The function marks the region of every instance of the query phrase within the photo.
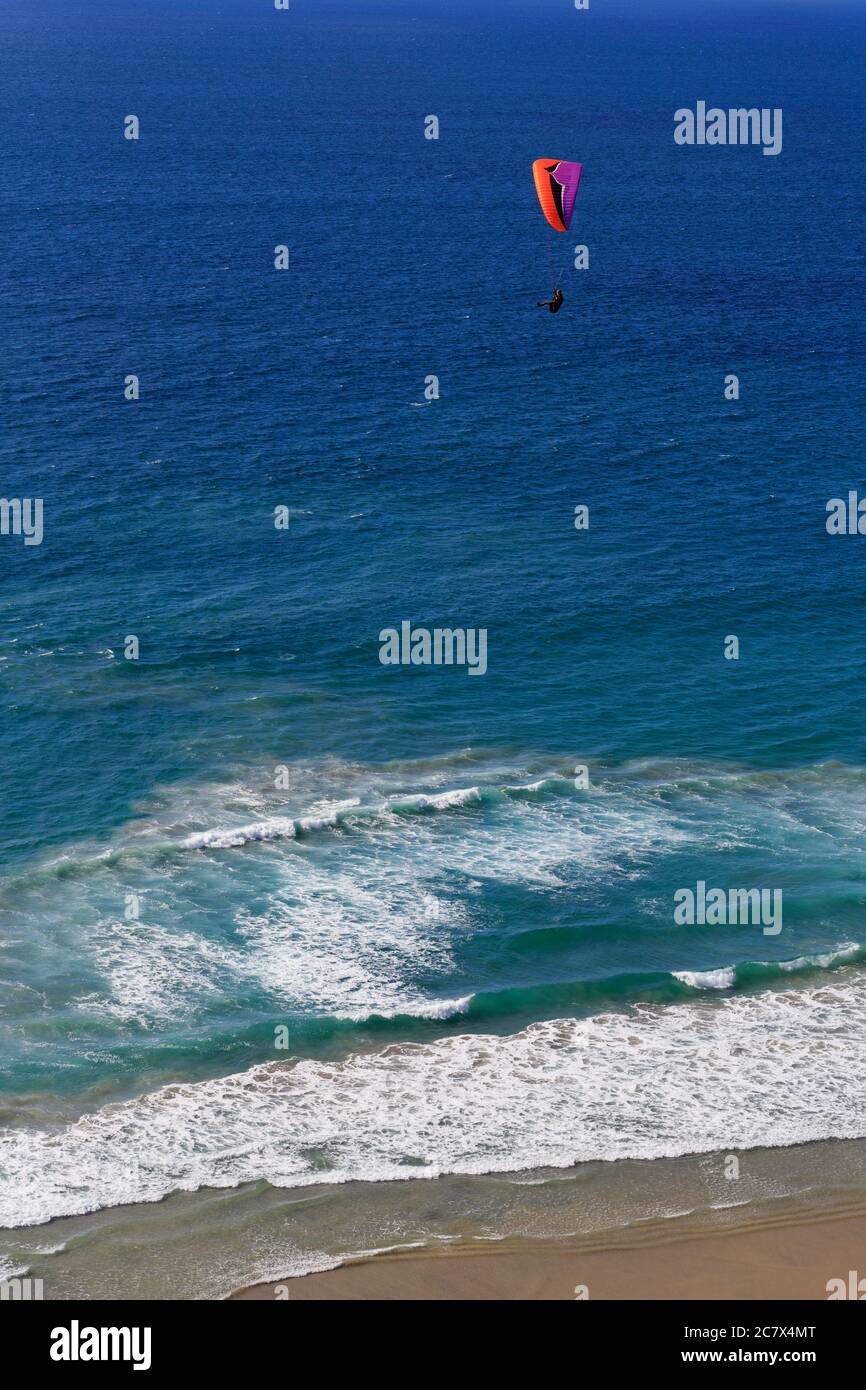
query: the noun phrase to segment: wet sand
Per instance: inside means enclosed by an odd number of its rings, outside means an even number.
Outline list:
[[[827,1282],[857,1269],[866,1278],[866,1217],[858,1216],[752,1230],[729,1231],[630,1249],[584,1252],[554,1242],[483,1250],[461,1247],[438,1253],[384,1255],[276,1284],[261,1284],[231,1295],[236,1300],[575,1300],[575,1286],[586,1286],[590,1299],[716,1300],[737,1299],[827,1300]]]

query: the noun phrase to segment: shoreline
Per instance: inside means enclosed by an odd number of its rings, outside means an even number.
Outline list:
[[[259,1182],[173,1193],[162,1201],[109,1207],[35,1226],[0,1231],[0,1267],[44,1280],[45,1299],[223,1301],[228,1299],[381,1300],[573,1299],[575,1284],[588,1284],[590,1299],[825,1299],[828,1280],[866,1273],[866,1140],[826,1140],[777,1149],[697,1154],[673,1159],[629,1160],[491,1174],[285,1187]],[[130,1249],[148,1249],[148,1260],[130,1263]]]
[[[579,1298],[593,1300],[828,1300],[828,1281],[841,1278],[847,1287],[849,1271],[866,1271],[866,1215],[842,1215],[818,1220],[792,1221],[759,1228],[721,1229],[700,1235],[684,1234],[664,1242],[626,1248],[589,1251],[561,1241],[549,1240],[483,1250],[467,1245],[441,1251],[385,1253],[279,1282],[260,1283],[231,1293],[228,1301],[561,1301],[575,1301],[577,1287],[586,1290]]]

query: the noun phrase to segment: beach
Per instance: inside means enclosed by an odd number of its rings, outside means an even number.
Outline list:
[[[484,1177],[462,1185],[442,1180],[440,1193],[416,1191],[436,1184],[414,1184],[420,1214],[429,1226],[431,1209],[441,1213],[436,1241],[407,1241],[399,1248],[349,1257],[337,1267],[250,1285],[231,1293],[236,1300],[632,1300],[824,1300],[844,1282],[844,1297],[852,1297],[850,1271],[866,1271],[866,1145],[856,1142],[813,1144],[741,1154],[735,1169],[732,1155],[707,1155],[510,1176],[494,1219],[485,1228],[470,1219],[490,1205]],[[402,1194],[394,1190],[392,1203],[378,1206],[373,1220],[380,1231],[399,1229]],[[347,1207],[365,1204],[363,1190],[348,1195]]]
[[[374,1300],[424,1301],[604,1300],[826,1300],[829,1269],[848,1282],[848,1271],[866,1268],[866,1216],[753,1231],[733,1231],[702,1238],[673,1239],[662,1247],[589,1253],[550,1243],[539,1249],[450,1250],[433,1256],[413,1254],[384,1255],[290,1281],[258,1285],[235,1293],[232,1299],[261,1301]]]
[[[590,1297],[825,1298],[828,1281],[866,1267],[866,1159],[862,1140],[819,1142],[772,1149],[685,1155],[676,1158],[579,1164],[569,1167],[372,1182],[316,1183],[301,1187],[260,1182],[211,1188],[54,1219],[46,1224],[0,1233],[0,1259],[9,1274],[28,1272],[44,1281],[44,1298],[222,1301],[231,1298],[281,1298],[500,1297],[574,1297],[575,1284],[587,1284]]]

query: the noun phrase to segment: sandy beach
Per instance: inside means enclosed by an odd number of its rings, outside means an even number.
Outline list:
[[[407,1253],[376,1257],[280,1284],[261,1284],[231,1295],[238,1300],[444,1300],[574,1300],[576,1286],[584,1286],[591,1300],[734,1300],[826,1300],[828,1280],[848,1277],[849,1270],[866,1270],[866,1216],[755,1230],[727,1232],[642,1248],[587,1253],[557,1244],[484,1251],[458,1249],[432,1255]]]

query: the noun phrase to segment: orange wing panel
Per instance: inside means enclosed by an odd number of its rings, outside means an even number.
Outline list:
[[[536,159],[533,164],[533,174],[537,193],[541,207],[548,222],[557,232],[563,232],[567,230],[560,217],[552,191],[549,170],[556,167],[559,161],[551,159]]]

